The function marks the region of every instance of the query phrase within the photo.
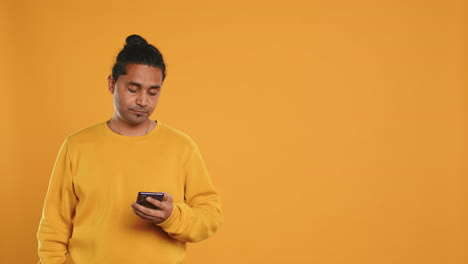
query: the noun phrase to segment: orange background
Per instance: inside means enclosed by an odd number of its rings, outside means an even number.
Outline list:
[[[140,34],[161,49],[167,61],[168,73],[160,103],[153,117],[190,134],[199,144],[213,179],[222,196],[226,223],[215,236],[201,243],[189,245],[187,263],[315,263],[326,264],[425,263],[468,263],[466,115],[467,111],[467,3],[461,0],[343,1],[246,1],[62,1],[2,0],[0,4],[1,56],[1,188],[0,263],[35,263],[37,259],[35,237],[51,170],[57,153],[65,136],[79,129],[110,118],[113,111],[112,98],[106,88],[106,78],[126,36],[135,33]]]

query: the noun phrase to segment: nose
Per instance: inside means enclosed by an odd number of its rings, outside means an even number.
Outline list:
[[[147,93],[141,92],[140,92],[136,100],[136,104],[137,104],[142,107],[146,107],[148,103],[148,98],[146,94]]]

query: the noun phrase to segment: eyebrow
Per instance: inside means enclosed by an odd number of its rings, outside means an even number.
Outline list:
[[[130,81],[129,84],[135,86],[139,88],[143,87],[142,86],[141,84],[133,81]],[[162,87],[158,85],[152,85],[154,86],[150,86],[149,89],[157,89]]]

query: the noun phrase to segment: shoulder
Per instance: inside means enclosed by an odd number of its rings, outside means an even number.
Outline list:
[[[185,145],[191,147],[196,147],[196,144],[194,140],[187,134],[165,123],[158,121],[158,126],[160,126],[158,133],[160,136],[165,137],[165,139],[174,143]]]
[[[67,136],[66,141],[70,143],[82,143],[99,140],[99,139],[105,135],[105,130],[106,122],[102,122],[95,124],[77,131]]]

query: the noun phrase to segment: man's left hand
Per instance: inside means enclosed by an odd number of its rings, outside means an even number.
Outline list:
[[[167,193],[164,193],[163,201],[159,201],[150,197],[146,198],[148,202],[154,205],[160,209],[154,209],[148,208],[139,204],[135,202],[132,203],[132,208],[135,214],[141,218],[147,221],[156,224],[164,223],[163,222],[168,219],[172,212],[173,208],[173,199],[171,195]]]

